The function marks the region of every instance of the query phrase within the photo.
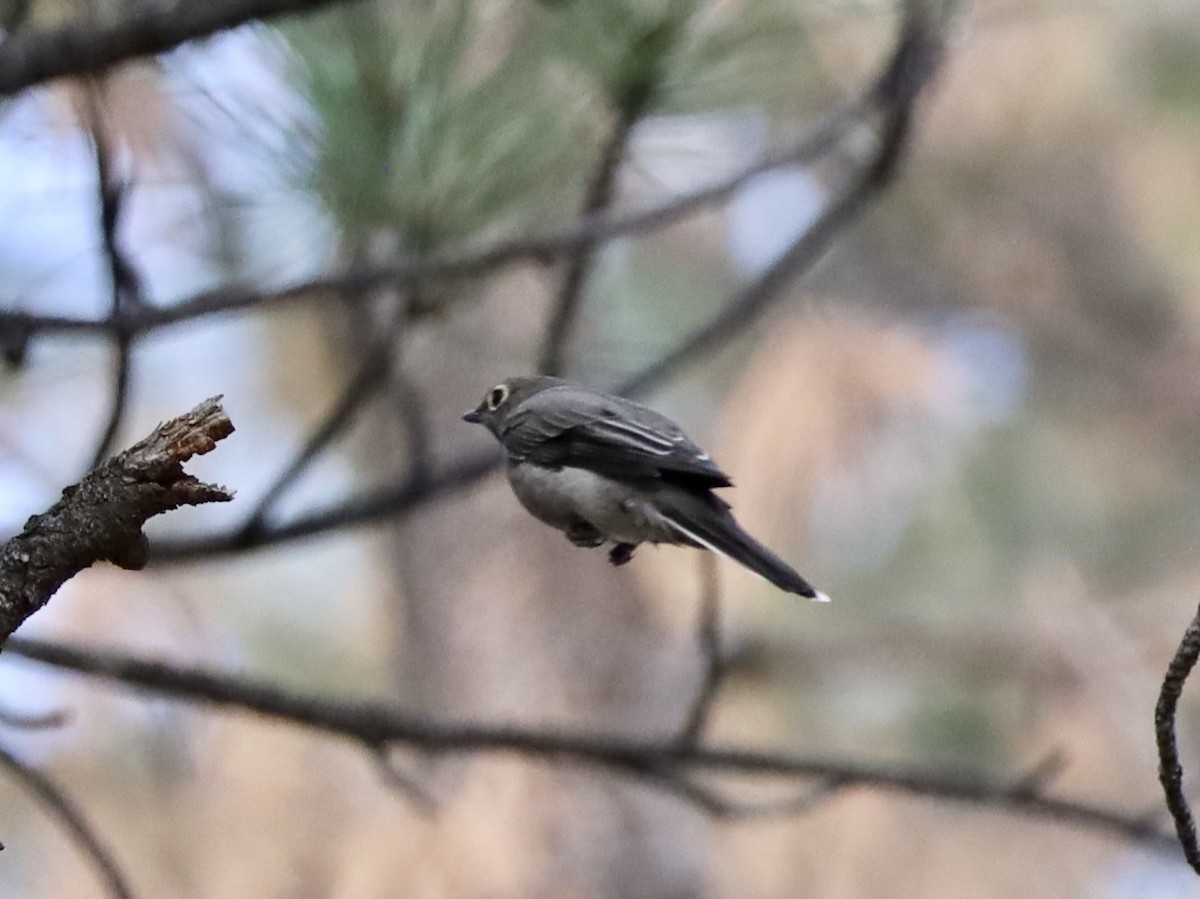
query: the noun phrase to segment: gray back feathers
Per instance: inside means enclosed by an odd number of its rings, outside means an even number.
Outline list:
[[[497,422],[497,435],[513,461],[538,463],[549,467],[572,466],[584,468],[612,477],[635,478],[666,478],[710,488],[731,485],[731,479],[672,420],[640,404],[566,382],[551,381],[532,391],[524,384],[523,397],[514,389],[502,419]]]

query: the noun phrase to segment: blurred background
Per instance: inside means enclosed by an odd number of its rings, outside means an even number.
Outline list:
[[[730,658],[708,739],[939,771],[1015,776],[1055,752],[1064,766],[1049,791],[1137,815],[1161,809],[1151,724],[1159,681],[1200,594],[1200,15],[1196,3],[980,0],[947,8],[947,55],[926,96],[897,184],[755,323],[645,397],[710,449],[738,486],[727,494],[742,522],[835,599],[831,606],[804,605],[721,561],[722,637]],[[265,289],[503,238],[571,230],[609,151],[618,146],[606,208],[640,210],[716,181],[779,149],[869,82],[890,53],[898,10],[890,3],[708,0],[377,0],[234,30],[89,82],[56,82],[0,101],[0,304],[8,312],[92,318],[236,285]],[[862,789],[839,791],[804,814],[726,822],[634,781],[512,757],[401,759],[438,804],[432,815],[384,784],[362,749],[299,730],[115,691],[5,655],[0,661],[0,706],[28,712],[68,709],[70,724],[47,732],[0,732],[5,745],[53,776],[85,810],[142,897],[1184,897],[1200,891],[1182,862],[1106,835],[993,810]],[[77,576],[21,632],[254,674],[303,691],[378,698],[444,718],[665,736],[678,729],[703,671],[694,636],[702,583],[697,552],[648,546],[620,570],[529,518],[496,473],[392,517],[243,552],[224,545],[133,574],[102,566]],[[151,523],[160,545],[237,532],[331,412],[344,427],[260,517],[266,530],[489,450],[490,437],[458,420],[498,380],[534,369],[566,266],[533,261],[411,287],[312,296],[153,329],[123,353],[104,333],[71,330],[9,344],[0,383],[0,531],[12,533],[89,468],[109,422],[115,450],[209,395],[223,393],[238,432],[192,469],[238,491],[232,505],[183,510]],[[814,218],[858,153],[852,140],[816,165],[773,167],[719,204],[652,232],[603,241],[583,264],[580,317],[565,346],[565,372],[596,386],[613,386],[669,350],[769,267]],[[16,783],[0,780],[0,894],[34,898],[104,896],[92,870]],[[127,0],[0,0],[9,33],[128,10]],[[1195,701],[1183,714],[1185,768],[1200,762]],[[106,241],[103,196],[119,213]],[[111,414],[122,369],[124,408]]]

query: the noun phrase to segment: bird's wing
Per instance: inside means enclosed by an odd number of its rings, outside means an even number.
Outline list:
[[[631,401],[567,385],[545,389],[522,403],[508,416],[501,438],[511,458],[552,467],[569,466],[591,470],[611,477],[638,478],[659,478],[702,487],[730,486],[732,480],[670,419]]]

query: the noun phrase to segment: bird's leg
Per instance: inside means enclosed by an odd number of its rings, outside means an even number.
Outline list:
[[[567,537],[573,545],[586,548],[595,548],[600,546],[605,542],[605,538],[597,528],[582,518],[573,518],[565,531]]]
[[[632,558],[637,547],[637,544],[627,543],[622,543],[615,544],[609,552],[609,557],[610,563],[614,566],[620,566],[629,562]]]

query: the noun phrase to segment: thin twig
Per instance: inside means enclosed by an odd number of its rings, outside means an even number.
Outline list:
[[[475,485],[500,466],[496,452],[489,450],[469,456],[447,466],[439,472],[417,479],[408,474],[401,482],[372,490],[325,509],[308,512],[288,522],[252,533],[234,532],[173,539],[161,538],[156,540],[153,549],[153,563],[175,563],[207,560],[220,555],[248,552],[346,528],[367,525],[385,520],[390,521]]]
[[[115,339],[116,364],[114,372],[112,394],[109,416],[94,451],[90,467],[94,468],[107,458],[115,442],[125,415],[128,400],[132,369],[132,340],[124,335]]]
[[[1014,790],[1026,792],[1032,794],[1041,794],[1063,773],[1067,766],[1068,759],[1065,753],[1059,748],[1055,748],[1043,756],[1028,770],[1020,775],[1012,785]]]
[[[468,278],[499,271],[505,266],[531,260],[547,262],[575,252],[581,247],[654,231],[726,199],[751,179],[781,166],[809,162],[837,145],[858,124],[871,103],[865,98],[846,104],[822,118],[791,147],[770,155],[717,182],[643,211],[586,220],[571,229],[544,236],[508,238],[481,249],[465,249],[418,259],[404,259],[376,266],[362,265],[276,290],[225,287],[201,293],[172,304],[147,307],[121,317],[118,327],[137,335],[210,316],[252,311],[261,312],[323,297],[338,301],[366,296],[381,286],[409,287],[428,281]],[[79,334],[110,332],[115,325],[109,320],[0,311],[0,331],[8,342],[23,342],[38,333]]]
[[[792,795],[755,803],[745,802],[732,802],[725,817],[741,820],[752,818],[795,816],[809,813],[841,792],[848,785],[834,779],[822,781],[809,788]]]
[[[85,856],[91,860],[99,873],[109,894],[116,899],[132,899],[133,893],[109,849],[105,847],[79,808],[52,780],[24,763],[5,748],[0,745],[0,763],[14,775],[49,813],[63,825],[71,839]]]
[[[1177,706],[1184,684],[1200,656],[1200,608],[1188,626],[1164,677],[1155,711],[1155,728],[1159,759],[1159,775],[1167,806],[1174,822],[1177,835],[1187,862],[1200,875],[1200,849],[1198,845],[1195,821],[1183,788],[1183,773],[1176,737],[1176,718]]]
[[[700,553],[699,558],[701,585],[701,598],[697,630],[698,643],[704,667],[701,683],[685,717],[678,739],[685,744],[695,744],[700,740],[711,717],[725,668],[720,639],[720,618],[721,596],[717,558],[713,553]]]
[[[845,784],[835,780],[823,780],[792,795],[757,802],[735,799],[672,768],[650,767],[644,770],[631,768],[630,772],[654,787],[677,796],[694,805],[715,818],[730,820],[740,820],[796,816],[807,814],[840,791]]]
[[[1138,817],[1087,803],[1031,794],[1026,788],[1014,789],[1011,779],[932,772],[900,766],[862,764],[739,747],[686,746],[671,738],[647,739],[642,737],[444,721],[413,714],[374,701],[298,694],[262,681],[133,657],[118,653],[15,638],[7,646],[10,653],[127,687],[192,704],[244,711],[356,741],[373,754],[379,745],[404,744],[428,753],[503,753],[601,768],[619,775],[664,778],[663,771],[733,773],[754,777],[812,779],[841,787],[865,787],[1001,809],[1072,826],[1103,831],[1137,843],[1164,850],[1176,848],[1176,840]]]
[[[566,350],[579,310],[586,280],[593,266],[598,244],[593,241],[579,244],[569,255],[560,290],[547,325],[539,354],[538,368],[544,375],[560,375],[563,370]],[[611,206],[615,192],[616,177],[626,154],[634,126],[644,112],[645,102],[622,106],[618,110],[585,193],[581,214],[583,222],[594,218]]]
[[[872,88],[885,119],[873,157],[816,219],[762,275],[739,292],[722,310],[673,350],[622,384],[619,393],[641,393],[658,385],[681,368],[712,353],[744,329],[782,296],[783,289],[817,262],[893,180],[909,141],[916,100],[934,73],[941,51],[940,38],[927,18],[923,2],[909,2],[896,52]]]
[[[282,497],[318,456],[345,431],[362,408],[386,382],[394,362],[396,343],[405,321],[409,304],[401,300],[396,302],[386,322],[365,355],[361,363],[326,416],[307,438],[299,451],[274,480],[244,523],[238,539],[249,540],[262,530],[271,511]]]
[[[422,813],[432,815],[438,808],[437,798],[414,776],[402,770],[394,758],[389,745],[385,743],[374,748],[377,767],[385,784],[401,793]]]
[[[0,707],[0,725],[14,729],[31,731],[56,729],[66,725],[72,718],[71,712],[64,710],[55,710],[43,713],[31,713],[19,712],[11,709]]]
[[[405,436],[408,461],[406,480],[411,483],[423,482],[431,476],[432,466],[430,461],[432,453],[431,431],[427,404],[418,383],[404,370],[403,364],[393,364],[390,394]]]
[[[138,310],[142,304],[140,281],[132,264],[120,248],[118,231],[129,185],[112,175],[113,156],[105,128],[101,82],[93,81],[87,85],[84,96],[85,116],[95,158],[101,244],[108,270],[110,293],[109,322],[117,323],[126,312]],[[110,454],[125,414],[131,376],[133,335],[115,325],[111,333],[116,358],[111,405],[108,419],[99,439],[89,467],[95,468]]]
[[[626,765],[626,774],[656,789],[677,797],[715,818],[723,818],[731,815],[734,803],[719,792],[701,783],[672,767],[652,764],[643,766],[635,765]]]

